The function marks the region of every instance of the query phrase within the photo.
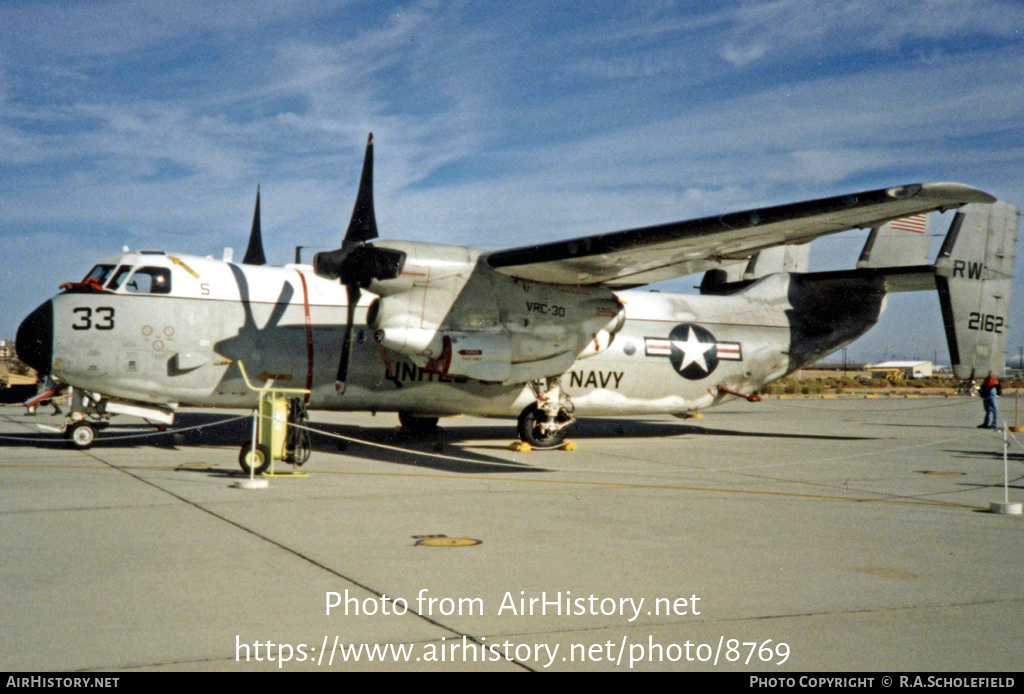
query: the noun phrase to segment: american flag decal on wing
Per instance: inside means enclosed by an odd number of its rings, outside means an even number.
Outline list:
[[[891,229],[896,230],[923,234],[927,232],[927,214],[919,214],[895,220],[890,223]]]

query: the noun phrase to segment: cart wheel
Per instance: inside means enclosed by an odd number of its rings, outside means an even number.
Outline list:
[[[246,443],[241,450],[239,458],[239,464],[244,473],[249,474],[254,467],[256,474],[261,474],[269,468],[271,462],[269,452],[265,446],[258,444],[254,454],[251,443]]]
[[[73,424],[65,430],[65,435],[71,444],[78,449],[85,449],[90,447],[95,439],[95,430],[88,422],[80,421]]]

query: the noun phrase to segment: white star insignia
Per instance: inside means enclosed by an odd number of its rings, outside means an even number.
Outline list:
[[[708,372],[708,366],[704,355],[716,345],[713,342],[703,343],[699,341],[692,327],[689,327],[686,341],[673,341],[672,344],[683,353],[683,358],[679,370],[680,372],[684,370],[691,364],[696,363],[703,371]]]

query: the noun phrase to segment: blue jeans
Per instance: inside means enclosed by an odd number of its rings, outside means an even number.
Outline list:
[[[998,426],[998,396],[993,393],[993,394],[984,398],[985,419],[983,425],[988,427],[995,428]]]

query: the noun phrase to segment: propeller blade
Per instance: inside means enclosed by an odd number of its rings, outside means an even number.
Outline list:
[[[360,245],[378,237],[378,233],[375,219],[373,193],[373,135],[371,131],[368,139],[358,192],[350,224],[342,243],[342,248],[353,245]]]
[[[354,333],[354,322],[356,306],[361,296],[361,290],[357,284],[346,284],[346,291],[348,304],[347,309],[347,323],[336,380],[336,391],[344,395],[347,383],[347,377]]]
[[[249,265],[262,265],[266,264],[261,235],[260,206],[260,194],[258,185],[255,208],[252,226],[248,244],[242,263]]]
[[[338,280],[345,286],[347,299],[347,322],[337,374],[336,389],[341,395],[345,392],[353,342],[356,306],[362,294],[362,289],[370,287],[375,280],[385,280],[397,278],[401,273],[407,255],[403,251],[375,247],[369,242],[378,237],[374,211],[373,190],[373,134],[369,133],[359,187],[351,220],[339,249],[315,254],[313,261],[314,273],[321,277]]]

